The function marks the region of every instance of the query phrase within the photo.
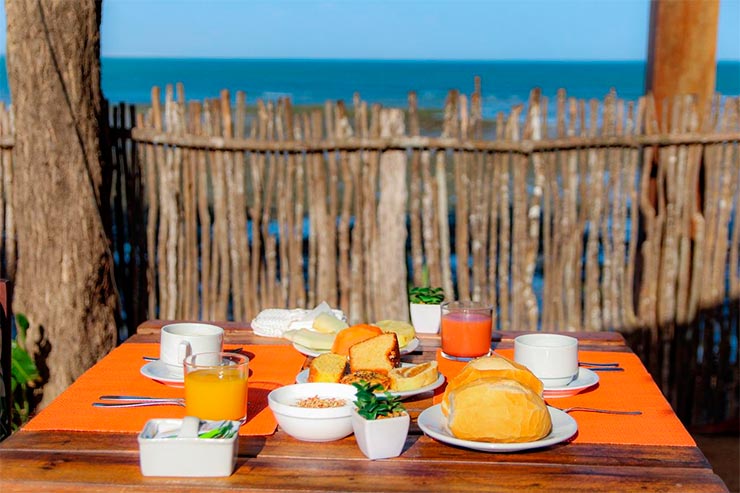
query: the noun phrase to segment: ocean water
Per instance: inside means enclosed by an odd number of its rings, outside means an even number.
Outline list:
[[[481,76],[484,116],[491,117],[500,111],[509,111],[513,105],[526,102],[531,89],[538,86],[546,97],[554,98],[558,88],[564,88],[570,97],[602,99],[613,87],[621,99],[634,100],[644,93],[645,63],[640,61],[618,62],[457,61],[373,61],[351,60],[240,60],[218,59],[148,59],[104,58],[102,62],[102,83],[104,95],[112,102],[149,103],[152,86],[180,82],[184,84],[186,100],[218,97],[220,89],[230,89],[233,98],[237,90],[246,91],[248,103],[260,99],[267,100],[289,95],[295,105],[323,104],[327,100],[342,100],[351,105],[353,93],[358,92],[365,101],[391,106],[406,106],[408,91],[416,91],[420,108],[442,109],[448,91],[455,88],[468,95],[473,92],[475,75]],[[716,91],[729,95],[740,95],[740,62],[718,62]],[[0,100],[7,102],[11,99],[5,68],[5,57],[0,59]]]

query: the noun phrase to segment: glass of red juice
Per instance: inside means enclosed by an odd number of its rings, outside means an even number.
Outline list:
[[[462,361],[469,361],[475,358],[490,354],[491,350],[492,324],[492,306],[483,302],[467,301],[453,301],[442,304],[441,333],[442,355],[448,359]]]

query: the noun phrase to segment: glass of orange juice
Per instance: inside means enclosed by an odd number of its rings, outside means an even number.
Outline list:
[[[248,358],[242,354],[222,353],[199,353],[188,356],[184,361],[185,381],[184,380],[185,393],[186,415],[197,417],[202,420],[246,420],[247,409],[248,379]]]
[[[467,301],[444,302],[441,307],[442,316],[441,321],[441,334],[442,356],[449,359],[461,361],[467,361],[490,354],[491,348],[492,324],[492,306],[481,302]]]

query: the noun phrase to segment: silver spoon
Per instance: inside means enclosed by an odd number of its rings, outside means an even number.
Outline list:
[[[578,406],[562,409],[552,406],[550,406],[567,413],[579,411],[586,412],[592,412],[608,414],[627,415],[641,415],[643,411],[624,411],[603,409],[583,407],[578,407]]]
[[[610,363],[597,363],[580,361],[579,364],[581,366],[585,366],[606,367],[616,367],[620,366],[618,362]]]

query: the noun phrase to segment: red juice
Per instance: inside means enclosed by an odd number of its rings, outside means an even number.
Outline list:
[[[478,357],[488,354],[490,350],[492,327],[492,318],[478,313],[452,312],[443,315],[441,321],[441,335],[442,351],[451,356],[470,358]]]

